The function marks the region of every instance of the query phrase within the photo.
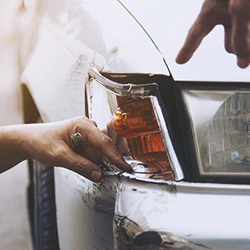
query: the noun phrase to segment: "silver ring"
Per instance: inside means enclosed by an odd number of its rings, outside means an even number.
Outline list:
[[[81,133],[77,132],[77,133],[71,135],[71,139],[75,150],[76,152],[78,147],[82,145],[82,137]]]
[[[78,141],[82,139],[82,135],[78,132],[76,133],[71,135],[71,139],[74,141]]]

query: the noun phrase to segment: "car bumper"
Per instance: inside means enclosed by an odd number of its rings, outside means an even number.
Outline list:
[[[208,184],[197,184],[181,182],[179,183],[150,183],[122,178],[118,187],[114,221],[115,249],[123,250],[128,249],[211,249],[221,250],[224,249],[230,250],[245,249],[250,249],[250,218],[249,214],[250,206],[250,186],[244,185]]]

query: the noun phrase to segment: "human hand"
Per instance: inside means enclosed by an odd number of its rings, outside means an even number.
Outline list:
[[[208,35],[213,29],[216,25],[220,24],[224,26],[225,36],[225,40],[224,45],[227,52],[235,54],[237,58],[237,63],[239,67],[244,68],[248,67],[250,60],[250,0],[205,0],[201,10],[196,20],[190,29],[183,46],[180,51],[176,59],[176,63],[183,64],[190,60],[190,59],[201,43],[204,37]]]
[[[132,171],[131,167],[125,161],[115,146],[111,139],[97,128],[94,122],[84,117],[77,117],[75,119],[52,123],[38,124],[27,125],[26,129],[29,139],[25,144],[25,149],[28,153],[28,158],[35,159],[47,165],[64,167],[73,171],[95,182],[100,182],[102,178],[101,173],[101,169],[96,165],[102,163],[102,157],[104,156],[115,164],[119,168],[124,171]],[[71,135],[76,133],[79,132],[82,136],[82,146],[75,152],[73,143],[71,139]]]

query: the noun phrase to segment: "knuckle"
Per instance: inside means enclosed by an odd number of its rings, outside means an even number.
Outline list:
[[[89,120],[95,127],[98,127],[97,123],[93,120],[91,120],[93,119]]]
[[[249,1],[247,0],[248,1],[242,0],[236,0],[234,1],[230,1],[229,8],[229,13],[230,11],[231,15],[236,16],[241,16],[247,14],[245,13],[249,13]]]
[[[111,155],[114,160],[118,160],[122,158],[120,157],[122,157],[120,152],[118,150],[114,144],[110,147],[110,151]]]
[[[74,163],[74,165],[75,169],[81,172],[85,172],[87,167],[87,165],[85,161],[78,161]]]
[[[79,123],[84,122],[85,122],[89,120],[86,116],[79,116],[75,118],[76,123],[77,122],[81,122]]]
[[[81,133],[83,141],[84,140],[85,140],[90,130],[90,128],[86,122],[87,121],[76,121],[78,122],[74,125],[73,129],[73,133]]]
[[[199,18],[204,21],[204,23],[210,22],[212,21],[217,17],[223,13],[226,8],[225,0],[218,1],[214,1],[208,0],[203,3]]]
[[[115,148],[114,147],[114,152],[113,156],[118,159],[122,158],[121,157],[121,155],[119,151]]]
[[[89,119],[87,117],[83,116],[80,116],[76,117],[76,118],[72,120],[75,128],[78,129],[84,125],[86,125],[86,123],[89,123]]]
[[[112,144],[113,145],[114,144],[112,139],[104,134],[103,134],[101,139],[102,139],[103,144],[106,144],[104,145],[108,144]]]
[[[195,39],[199,37],[199,33],[197,31],[194,27],[192,27],[189,29],[188,36],[191,37],[193,39]]]
[[[248,46],[244,43],[240,42],[236,42],[234,46],[235,54],[240,57],[248,57],[249,51]]]

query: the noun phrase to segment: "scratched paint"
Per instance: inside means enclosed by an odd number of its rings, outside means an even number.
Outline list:
[[[143,179],[141,175],[119,174],[107,174],[102,184],[94,184],[62,169],[57,169],[61,179],[56,179],[56,191],[61,192],[63,185],[67,191],[57,201],[58,208],[61,212],[58,219],[61,249],[108,250],[114,250],[112,224],[114,219],[114,232],[120,235],[115,237],[115,250],[132,249],[197,249],[209,247],[212,249],[219,250],[221,245],[226,250],[245,249],[250,249],[248,224],[250,224],[249,209],[250,205],[249,188],[227,185],[215,186],[208,184],[200,184],[165,182],[161,180]],[[169,74],[164,64],[161,56],[142,30],[118,4],[117,1],[110,0],[104,1],[85,1],[83,5],[76,4],[84,1],[60,0],[47,1],[48,6],[55,3],[54,11],[51,10],[43,21],[44,26],[40,28],[38,45],[25,71],[25,79],[41,114],[45,121],[59,120],[75,115],[71,108],[74,103],[70,102],[72,94],[77,90],[74,86],[67,86],[68,111],[64,113],[65,105],[57,105],[65,102],[65,84],[73,82],[67,80],[73,66],[76,65],[74,76],[85,84],[84,76],[79,75],[88,72],[86,66],[79,74],[77,69],[82,67],[77,61],[83,54],[86,58],[86,63],[94,63],[102,69],[104,65],[108,64],[108,68],[114,72],[132,73],[132,72]],[[173,20],[178,17],[169,7],[161,8],[161,4],[152,4],[152,0],[144,0],[145,4],[152,6],[151,10],[161,10],[164,15],[157,15],[158,18],[169,18],[170,22],[157,22],[155,18],[149,18],[146,14],[141,23],[148,29],[152,28],[152,37],[155,37],[167,58],[171,57],[175,54],[178,43],[174,36],[162,36],[162,30],[166,30],[166,25],[171,27],[177,35],[185,33],[181,23],[177,33]],[[197,61],[189,64],[191,70],[187,70],[188,66],[178,68],[172,63],[174,77],[189,79],[215,79],[212,68],[219,69],[219,77],[222,74],[230,80],[238,76],[237,71],[219,67],[229,60],[218,61],[216,65],[214,59],[210,55],[210,67],[204,67],[205,71],[197,70]],[[137,8],[130,9],[139,17],[141,13],[146,13],[141,5]],[[207,57],[211,44],[207,43],[207,47],[202,48]],[[246,70],[244,75],[241,71],[242,80],[248,80],[249,75]],[[78,225],[82,225],[80,235],[74,230]],[[80,205],[75,209],[76,197],[80,199]],[[171,1],[159,0],[159,3],[167,4]],[[73,245],[67,248],[69,237]],[[179,10],[179,1],[172,1],[177,6]],[[200,53],[200,59],[204,60],[204,53]],[[79,248],[74,242],[83,243]],[[236,210],[238,216],[232,216]],[[66,6],[72,6],[67,11]],[[189,15],[189,21],[194,18]],[[119,19],[123,22],[113,22]],[[69,216],[72,222],[69,226]],[[133,5],[137,1],[130,1]],[[182,8],[187,13],[191,13]]]
[[[78,176],[77,184],[76,189],[82,200],[83,209],[82,210],[84,214],[84,221],[80,222],[85,224],[84,230],[82,236],[84,238],[83,249],[95,250],[114,250],[113,230],[112,229],[114,214],[116,193],[118,189],[118,183],[119,181],[118,172],[110,172],[106,171],[104,174],[103,181],[100,183],[94,183],[82,177]]]
[[[106,173],[106,174],[103,181],[99,184],[93,183],[89,183],[85,190],[79,189],[83,202],[89,209],[92,209],[100,212],[112,214],[114,213],[115,200],[116,192],[118,185],[118,177],[117,175],[110,172],[111,173]]]
[[[211,249],[203,245],[195,243],[189,240],[173,235],[169,233],[157,231],[146,231],[142,228],[135,222],[131,220],[126,216],[122,215],[118,215],[116,214],[114,219],[116,240],[115,238],[116,245],[116,249],[123,250],[173,250],[177,249],[182,250],[194,250]]]
[[[88,189],[83,189],[83,186],[79,185],[79,190],[85,205],[98,219],[99,223],[94,234],[98,237],[104,237],[111,242],[108,250],[147,250],[168,249],[193,250],[212,249],[216,250],[233,249],[241,249],[236,247],[237,242],[233,242],[230,238],[237,233],[238,229],[231,227],[236,224],[227,208],[234,206],[231,197],[235,197],[241,193],[240,203],[245,201],[246,195],[249,191],[249,188],[239,189],[236,185],[202,184],[180,183],[165,181],[165,183],[157,183],[151,180],[151,183],[144,180],[136,180],[135,176],[119,172],[113,172],[107,171],[108,167],[104,173],[104,181],[100,184],[89,183]],[[113,220],[113,231],[109,229],[104,232],[101,228],[107,224],[111,225]],[[216,195],[219,191],[224,198],[223,201]],[[215,240],[220,234],[221,240]],[[216,204],[216,207],[211,207],[211,204]],[[243,228],[240,233],[247,231]],[[211,215],[215,216],[215,222]],[[250,243],[245,241],[246,246]],[[222,247],[224,244],[227,248]],[[242,211],[246,209],[242,207]],[[210,217],[206,216],[210,213]],[[215,227],[219,227],[218,231]],[[229,246],[233,243],[233,247]]]
[[[114,221],[114,231],[115,249],[123,250],[152,249],[208,249],[221,250],[228,249],[233,250],[238,249],[242,249],[250,247],[249,242],[245,240],[248,236],[246,223],[242,224],[241,220],[250,220],[245,216],[247,209],[244,204],[250,202],[249,195],[249,187],[246,185],[240,189],[237,185],[209,184],[194,184],[182,182],[151,183],[141,180],[129,179],[125,173],[126,177],[121,176],[116,197],[116,201]],[[232,215],[236,208],[241,211],[235,219]],[[239,237],[241,243],[236,241],[234,237]]]
[[[197,244],[183,238],[175,236],[170,233],[158,231],[150,231],[150,226],[146,216],[144,217],[135,216],[136,221],[129,218],[129,215],[119,214],[124,208],[123,204],[120,208],[118,204],[114,219],[115,249],[128,250],[137,250],[143,249],[147,250],[154,249],[202,249],[197,246],[205,248],[201,244]],[[132,204],[136,207],[136,211],[131,210],[130,212],[139,214],[143,214],[142,210],[144,206],[148,208],[148,204],[151,208],[147,210],[147,214],[154,213],[157,209],[157,205],[161,205],[158,199],[160,198],[161,202],[168,204],[168,199],[163,195],[159,193],[157,200],[156,191],[154,195],[154,203],[144,202],[142,203],[138,202],[140,205],[130,202],[127,205],[131,208]],[[131,195],[136,196],[140,195],[146,197],[144,200],[150,195],[150,191],[145,189],[137,188],[132,188],[131,191],[133,191]],[[168,192],[174,196],[176,192],[176,187],[173,185],[164,185],[164,190]],[[127,188],[120,184],[120,196],[125,192]],[[138,187],[136,181],[134,181],[134,186]],[[159,207],[158,211],[161,209]]]

